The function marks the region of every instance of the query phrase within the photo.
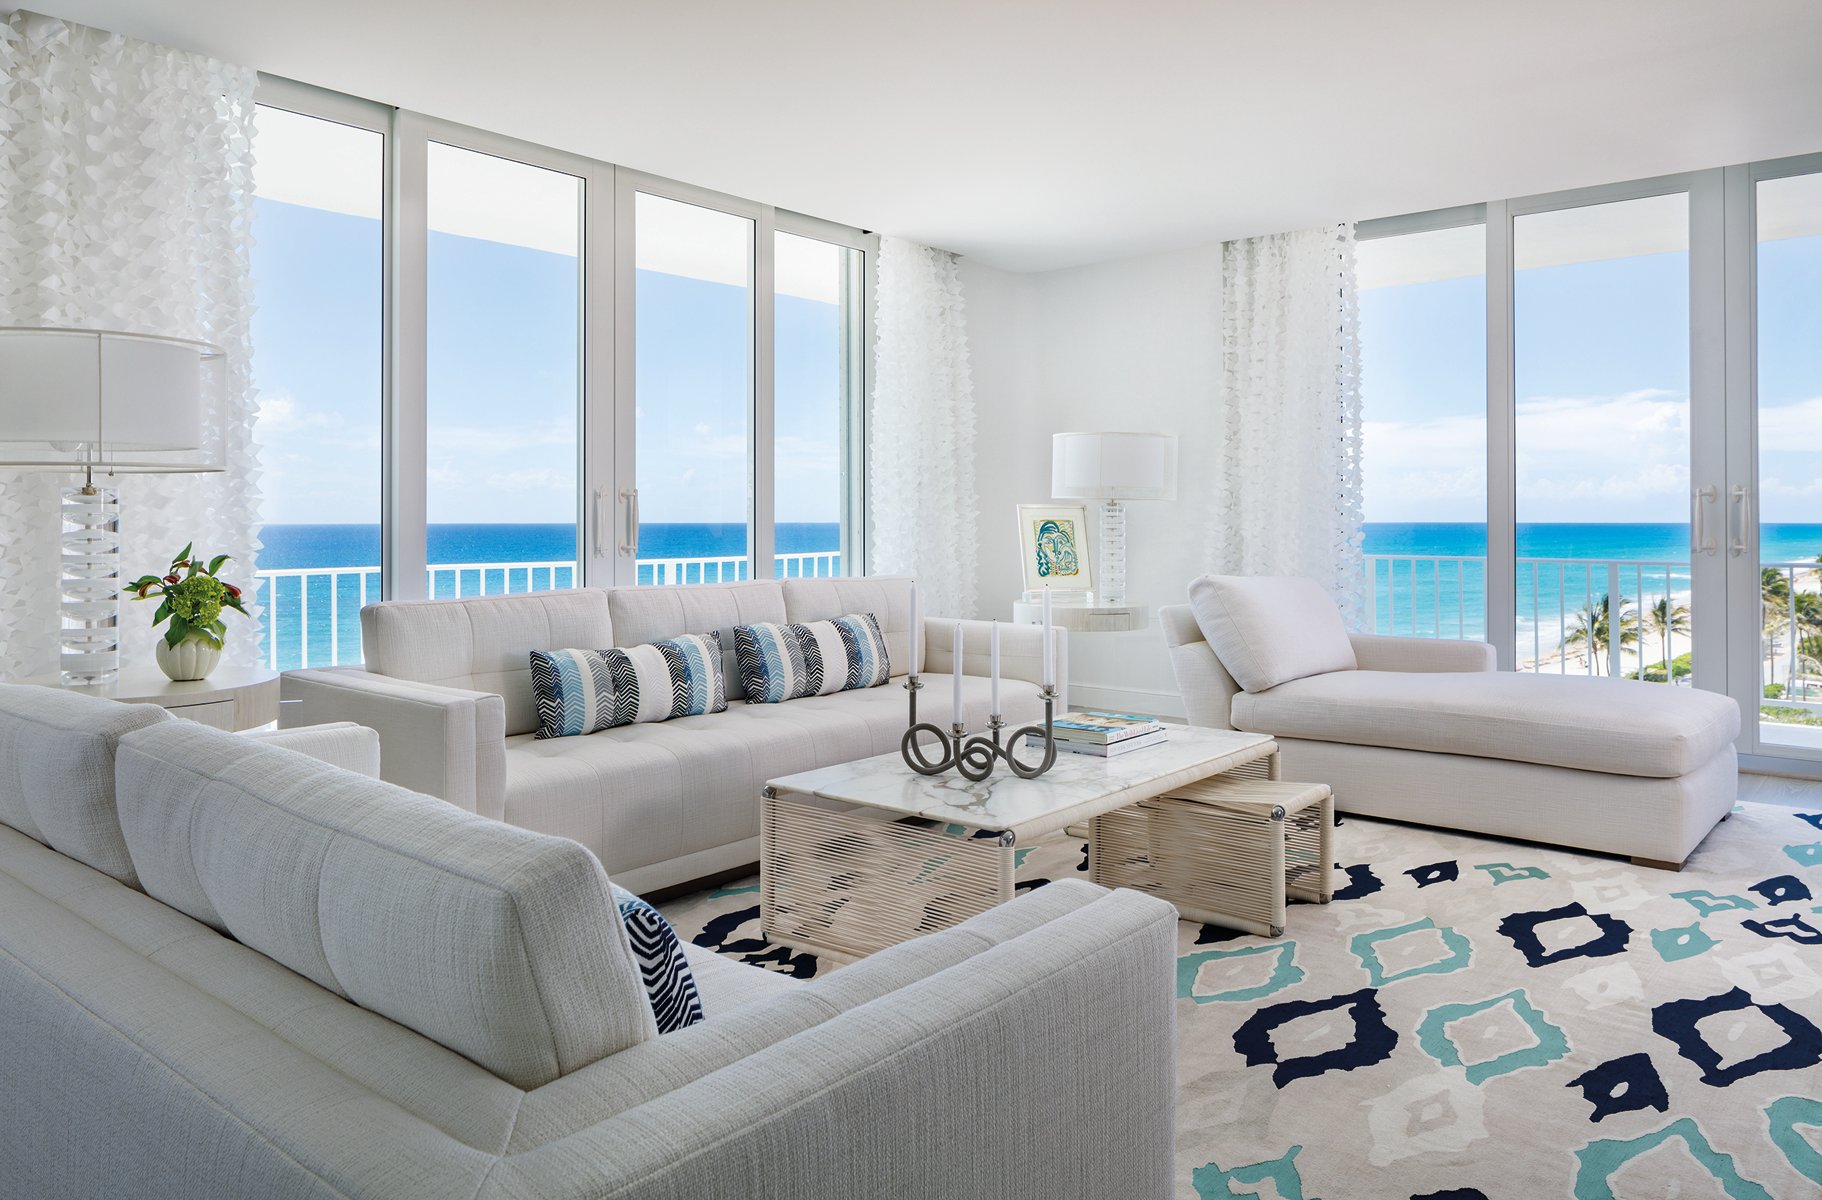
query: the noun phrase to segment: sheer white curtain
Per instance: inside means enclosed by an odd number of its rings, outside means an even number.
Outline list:
[[[1222,382],[1214,416],[1213,479],[1206,516],[1208,527],[1207,561],[1217,574],[1303,574],[1330,589],[1351,624],[1361,613],[1362,556],[1361,412],[1353,230],[1349,224],[1228,242],[1222,248]]]
[[[208,553],[234,557],[224,576],[252,591],[259,495],[250,364],[253,71],[45,16],[17,11],[0,21],[0,325],[74,326],[199,339],[223,347],[229,374],[223,413],[227,470],[220,474],[121,478],[124,578],[162,569],[187,540]],[[59,489],[74,476],[0,472],[0,676],[46,675],[56,670]],[[128,605],[123,613],[123,665],[151,662],[151,613]],[[258,627],[231,617],[227,661],[258,662]]]
[[[933,616],[972,617],[977,598],[977,492],[974,439],[975,421],[963,291],[955,255],[896,238],[882,238],[878,259],[875,382],[868,424],[868,465],[870,568],[876,574],[910,574],[919,580],[924,612]]]

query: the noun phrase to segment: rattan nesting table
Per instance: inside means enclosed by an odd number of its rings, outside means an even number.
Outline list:
[[[1012,899],[1017,851],[1080,822],[1097,834],[1099,818],[1217,776],[1269,781],[1277,779],[1277,745],[1269,736],[1231,731],[1172,726],[1166,743],[1114,758],[1064,754],[1049,773],[1033,781],[1000,772],[977,784],[955,774],[927,777],[911,771],[896,752],[771,780],[761,794],[760,899],[762,931],[768,939],[800,950],[856,957],[944,928]],[[1103,877],[1091,853],[1090,878],[1116,887],[1135,884]],[[1168,887],[1143,889],[1172,900]]]

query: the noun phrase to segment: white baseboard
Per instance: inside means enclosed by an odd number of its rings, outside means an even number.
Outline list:
[[[1183,720],[1187,713],[1180,694],[1119,686],[1071,681],[1069,685],[1069,700],[1071,707],[1077,710],[1096,709]]]

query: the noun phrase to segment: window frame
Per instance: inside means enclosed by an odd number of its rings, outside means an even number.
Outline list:
[[[382,134],[385,170],[382,206],[382,480],[381,543],[382,593],[386,599],[423,599],[427,581],[427,203],[429,142],[436,142],[574,176],[582,181],[577,529],[580,585],[596,587],[637,582],[636,539],[627,536],[636,512],[636,379],[634,355],[635,195],[641,191],[751,219],[754,237],[750,287],[748,420],[750,489],[748,509],[750,576],[768,579],[775,551],[774,233],[784,231],[859,251],[849,282],[859,308],[844,330],[847,353],[843,440],[846,486],[841,514],[843,575],[865,574],[867,493],[866,423],[874,370],[874,316],[878,237],[870,232],[553,148],[261,73],[255,103]]]

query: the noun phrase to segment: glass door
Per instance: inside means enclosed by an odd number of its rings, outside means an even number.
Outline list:
[[[624,531],[617,574],[622,582],[659,585],[729,582],[753,577],[755,267],[756,223],[753,218],[637,189],[634,194],[633,370],[634,484],[621,494]]]
[[[1695,594],[1691,541],[1691,194],[1674,191],[1516,214],[1512,222],[1516,667],[1531,672],[1622,677],[1683,686],[1695,683]]]
[[[1753,452],[1728,481],[1724,537],[1732,577],[1734,691],[1747,718],[1747,749],[1767,758],[1822,760],[1822,161],[1810,159],[1801,173],[1750,176],[1751,253],[1754,344],[1751,348],[1752,384],[1734,432]]]
[[[427,151],[426,457],[427,595],[436,598],[579,587],[579,473],[582,431],[582,252],[583,180],[575,175],[432,140]]]

